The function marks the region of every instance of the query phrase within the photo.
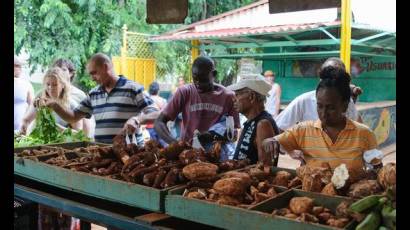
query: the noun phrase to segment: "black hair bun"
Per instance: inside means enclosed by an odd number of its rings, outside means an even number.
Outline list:
[[[349,85],[351,79],[349,74],[344,70],[343,69],[332,66],[327,66],[320,71],[319,75],[322,80],[328,79],[329,80],[334,80],[343,83],[347,82]]]

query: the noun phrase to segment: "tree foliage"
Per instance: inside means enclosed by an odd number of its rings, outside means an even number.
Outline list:
[[[130,31],[152,34],[159,34],[179,27],[182,25],[157,25],[145,23],[146,13],[146,0],[15,0],[14,15],[14,45],[15,53],[19,54],[23,48],[30,54],[29,64],[33,66],[38,65],[48,67],[56,58],[68,58],[77,66],[78,84],[87,90],[95,84],[85,73],[85,66],[89,57],[96,52],[103,52],[109,55],[120,55],[122,25],[126,23]],[[154,52],[158,67],[162,72],[175,75],[189,76],[190,51],[189,42],[169,42],[154,44]],[[251,0],[189,0],[189,13],[184,24],[189,24],[242,6],[254,2]],[[231,67],[222,61],[218,67],[222,69],[222,74]]]

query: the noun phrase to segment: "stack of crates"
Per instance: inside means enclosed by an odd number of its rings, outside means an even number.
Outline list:
[[[23,199],[19,197],[14,197],[14,229],[16,230],[37,229],[38,207],[36,203]]]

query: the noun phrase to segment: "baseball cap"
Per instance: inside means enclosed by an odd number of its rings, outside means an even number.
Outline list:
[[[227,87],[230,90],[234,91],[239,90],[244,88],[248,88],[260,94],[265,96],[269,96],[269,91],[271,90],[272,86],[266,81],[262,75],[258,74],[250,74],[246,75],[240,76],[240,81]]]

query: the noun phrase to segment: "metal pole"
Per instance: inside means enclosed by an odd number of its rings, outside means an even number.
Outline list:
[[[351,47],[351,0],[342,0],[341,17],[341,38],[340,53],[340,57],[343,61],[346,67],[346,71],[350,74],[350,69]]]
[[[192,67],[192,65],[195,59],[199,56],[200,52],[199,51],[199,47],[200,43],[199,40],[192,40],[191,43],[191,64],[190,68],[193,68]],[[190,74],[189,82],[192,82],[192,69],[191,69]]]

